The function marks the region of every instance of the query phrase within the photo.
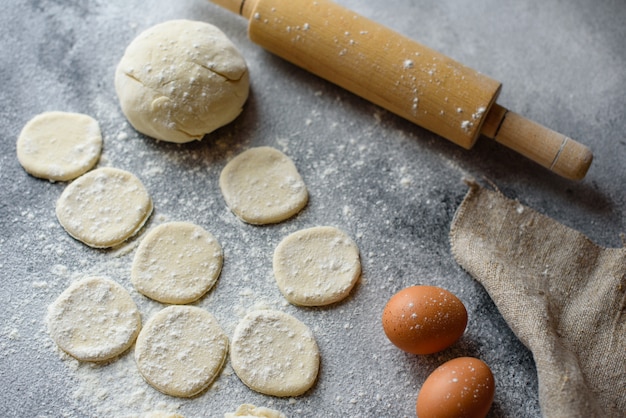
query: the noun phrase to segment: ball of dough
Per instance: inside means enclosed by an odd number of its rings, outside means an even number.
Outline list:
[[[177,143],[183,143],[201,139],[206,134],[233,121],[241,112],[249,92],[249,77],[246,62],[237,49],[221,30],[207,23],[187,20],[172,20],[154,26],[141,33],[127,48],[117,68],[115,76],[115,87],[124,114],[137,131],[157,139]]]

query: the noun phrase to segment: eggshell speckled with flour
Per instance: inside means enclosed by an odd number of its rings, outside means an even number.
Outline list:
[[[495,383],[493,375],[488,365],[478,359],[470,357],[462,357],[448,361],[433,371],[422,385],[416,403],[416,411],[418,418],[484,418],[488,413],[494,398],[495,390]]]
[[[382,322],[385,333],[391,342],[404,351],[415,354],[431,354],[442,350],[448,347],[459,339],[463,333],[467,324],[467,312],[462,302],[452,293],[442,288],[433,286],[412,286],[402,290],[391,297],[384,309],[382,317]]]

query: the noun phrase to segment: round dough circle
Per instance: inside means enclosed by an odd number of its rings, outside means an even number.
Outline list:
[[[141,325],[141,318],[138,308],[128,293],[122,286],[111,280],[99,277],[91,277],[73,283],[49,306],[47,320],[49,331],[52,338],[60,348],[78,360],[87,361],[103,361],[114,357],[122,353],[130,347],[138,335]]]
[[[57,202],[56,209],[57,218],[65,230],[74,238],[94,248],[106,248],[118,245],[135,234],[144,224],[150,215],[153,208],[152,201],[146,189],[137,177],[126,171],[108,167],[94,170],[80,177],[68,185]]]
[[[345,299],[360,277],[361,267],[358,248],[351,238],[342,231],[333,227],[314,227],[295,232],[282,240],[276,248],[273,257],[273,267],[275,279],[280,290],[286,299],[291,303],[304,306],[319,306],[326,305]]]
[[[235,329],[230,352],[232,367],[239,378],[251,389],[264,394],[283,397],[301,395],[314,385],[318,374],[320,358],[318,346],[312,333],[306,325],[292,316],[282,312],[273,310],[258,310],[250,313],[243,318]]]
[[[149,232],[141,242],[134,257],[131,273],[131,281],[137,290],[146,296],[163,303],[178,304],[190,303],[200,298],[215,284],[221,271],[223,260],[222,248],[214,236],[201,227],[190,222],[170,222],[158,226]]]
[[[73,179],[83,174],[92,168],[99,159],[102,148],[102,138],[98,121],[84,114],[54,111],[56,112],[45,112],[34,117],[23,128],[18,138],[16,146],[18,160],[24,169],[33,176],[54,181],[65,181]]]
[[[240,114],[249,94],[249,76],[246,62],[238,50],[221,30],[208,23],[186,20],[171,20],[152,27],[143,32],[129,44],[116,70],[115,77],[115,87],[123,113],[137,131],[157,139],[177,143],[183,143],[201,139],[205,135],[231,122]]]
[[[220,187],[227,205],[239,218],[248,223],[261,225],[281,222],[297,214],[308,203],[308,194],[307,189],[298,171],[291,159],[281,152],[271,147],[259,147],[246,150],[230,161],[222,170],[219,181]]]
[[[135,349],[135,358],[138,369],[148,383],[165,394],[182,397],[190,397],[199,393],[208,387],[220,372],[228,354],[228,338],[213,315],[201,308],[190,306],[170,306],[160,311],[148,320],[138,336]]]
[[[286,418],[285,414],[282,413],[276,410],[264,407],[257,407],[251,404],[241,404],[234,413],[225,413],[224,418]]]

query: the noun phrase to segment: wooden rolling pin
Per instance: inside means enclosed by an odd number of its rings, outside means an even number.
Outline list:
[[[501,87],[500,83],[441,54],[328,0],[210,0],[223,7],[249,19],[248,33],[251,40],[277,55],[467,149],[471,148],[481,134],[497,141],[564,177],[580,181],[585,175],[593,159],[591,151],[584,145],[527,119],[495,103]]]

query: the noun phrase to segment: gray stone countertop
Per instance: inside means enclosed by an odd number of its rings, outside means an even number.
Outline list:
[[[562,179],[494,142],[483,138],[468,152],[268,53],[246,39],[246,21],[204,0],[14,0],[4,4],[0,13],[0,141],[0,283],[0,415],[4,417],[134,417],[152,410],[176,411],[186,417],[221,417],[244,402],[276,408],[290,417],[414,417],[417,391],[429,373],[446,360],[463,355],[477,356],[491,365],[498,385],[490,417],[539,417],[537,377],[532,356],[511,331],[482,287],[458,266],[451,256],[448,239],[450,222],[467,189],[461,178],[468,176],[496,185],[503,193],[583,233],[602,246],[620,247],[626,227],[626,9],[622,0],[479,0],[471,2],[456,0],[341,0],[337,2],[503,82],[499,103],[591,147],[596,157],[586,178],[578,183]],[[224,248],[225,264],[217,286],[196,304],[212,312],[230,337],[241,316],[252,307],[270,307],[290,313],[311,326],[323,355],[318,383],[301,398],[275,398],[252,392],[236,377],[229,363],[208,391],[190,400],[162,395],[140,379],[131,351],[104,365],[81,364],[62,355],[46,333],[46,307],[73,281],[88,275],[105,275],[123,284],[138,304],[144,321],[164,306],[135,292],[128,278],[137,238],[114,250],[94,250],[69,237],[57,222],[53,208],[66,183],[52,183],[29,176],[16,161],[15,141],[25,123],[35,115],[48,110],[83,112],[100,121],[105,147],[99,165],[130,170],[142,180],[154,199],[155,211],[146,230],[168,220],[192,221],[213,232]],[[206,21],[222,29],[246,57],[251,77],[251,95],[239,119],[197,142],[185,145],[159,143],[134,131],[122,115],[113,87],[114,70],[128,43],[141,31],[157,23],[178,17]],[[271,263],[272,251],[285,234],[314,225],[334,225],[346,231],[360,247],[364,275],[347,300],[324,308],[298,308],[285,302],[273,280]],[[275,146],[293,159],[310,191],[310,203],[298,216],[277,225],[256,228],[238,221],[225,205],[216,179],[228,160],[245,149],[262,145]],[[441,285],[459,296],[469,311],[469,326],[460,341],[443,352],[427,356],[407,355],[390,344],[382,332],[380,317],[387,299],[396,291],[414,284]]]

